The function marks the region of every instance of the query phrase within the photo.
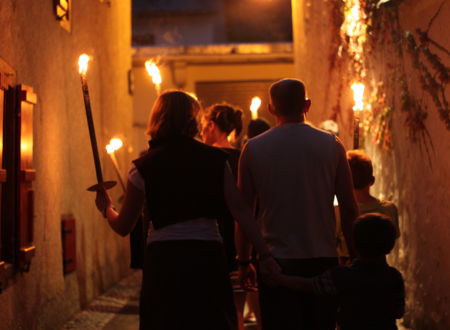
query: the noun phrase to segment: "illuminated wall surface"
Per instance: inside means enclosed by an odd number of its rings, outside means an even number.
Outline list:
[[[128,241],[115,235],[96,210],[94,204],[95,195],[85,190],[96,181],[77,66],[78,56],[84,52],[92,56],[88,77],[94,118],[105,179],[116,179],[113,167],[104,148],[112,136],[121,135],[122,139],[132,135],[132,99],[128,92],[128,71],[131,67],[131,1],[111,1],[110,7],[107,1],[87,0],[73,1],[69,12],[70,32],[63,28],[56,19],[53,1],[19,1],[7,0],[0,3],[0,57],[16,71],[16,81],[33,87],[38,99],[34,109],[34,166],[36,170],[35,195],[34,242],[37,251],[28,273],[17,274],[0,296],[0,329],[55,329],[94,297],[124,276],[129,270]],[[61,218],[65,214],[72,214],[76,218],[77,242],[77,270],[64,276],[62,259]],[[124,150],[116,155],[123,170],[128,166],[132,156]],[[121,188],[116,188],[113,193],[114,201],[118,199]]]
[[[390,262],[402,272],[406,281],[407,297],[407,311],[403,322],[410,329],[450,329],[450,287],[449,283],[450,271],[450,260],[448,253],[450,230],[450,134],[430,99],[425,97],[423,106],[429,107],[428,116],[425,123],[434,146],[429,158],[420,143],[411,141],[405,121],[405,113],[397,109],[393,112],[392,125],[392,150],[384,150],[367,139],[364,148],[374,161],[376,182],[372,192],[379,197],[393,200],[399,208],[401,236],[394,251],[390,257]],[[331,50],[330,43],[333,39],[332,20],[332,7],[329,2],[293,0],[294,39],[297,76],[305,81],[313,104],[308,118],[316,123],[329,118],[337,97],[336,92],[340,78],[330,73],[328,65]],[[420,1],[404,0],[400,6],[400,22],[403,29],[414,31],[418,28],[425,29],[442,2],[438,0]],[[450,49],[450,32],[448,22],[450,15],[450,6],[446,1],[430,30],[429,36],[448,50]],[[343,139],[347,148],[351,148],[352,121],[351,117],[352,95],[349,87],[341,99],[342,114],[339,120]],[[415,75],[410,66],[406,75],[410,77],[411,91],[417,95],[424,95],[418,80],[414,80]],[[450,66],[448,56],[433,48],[441,57],[446,66]]]

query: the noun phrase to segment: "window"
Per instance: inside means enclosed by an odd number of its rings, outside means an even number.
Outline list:
[[[67,31],[70,32],[71,30],[71,1],[73,0],[54,0],[54,4],[55,12],[57,19],[62,27]]]
[[[34,198],[32,184],[35,178],[35,171],[33,167],[33,112],[36,101],[36,95],[30,87],[22,85],[15,85],[14,72],[0,59],[0,79],[0,92],[1,116],[0,157],[1,161],[0,180],[1,189],[0,198],[0,290],[5,284],[7,278],[11,276],[13,271],[28,271],[34,254],[35,248],[33,244]]]

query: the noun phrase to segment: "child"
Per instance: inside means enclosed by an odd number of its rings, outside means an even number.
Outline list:
[[[359,210],[361,215],[367,213],[373,213],[375,212],[387,215],[392,221],[396,229],[396,238],[400,236],[397,207],[390,201],[378,199],[370,194],[370,187],[375,183],[375,178],[373,175],[373,166],[370,157],[360,150],[351,150],[347,152],[347,159],[351,169],[353,180],[355,197],[358,203]]]
[[[375,183],[375,178],[373,175],[373,167],[370,157],[361,150],[351,150],[347,152],[347,159],[349,163],[352,174],[354,191],[355,197],[358,204],[359,212],[360,216],[367,213],[380,213],[389,217],[395,226],[397,239],[400,235],[397,206],[390,201],[378,199],[370,194],[370,187]],[[337,238],[337,248],[340,261],[341,264],[345,264],[349,259],[348,249],[341,229],[340,220],[339,209],[335,207]]]
[[[384,215],[377,213],[369,213],[359,217],[355,223],[353,234],[355,249],[359,257],[349,266],[338,266],[318,276],[310,278],[282,275],[278,278],[278,284],[292,289],[314,293],[320,295],[333,295],[339,297],[338,324],[341,330],[396,330],[396,319],[402,318],[404,311],[404,286],[402,275],[394,268],[389,266],[386,261],[386,256],[393,248],[396,238],[396,229],[392,222]]]

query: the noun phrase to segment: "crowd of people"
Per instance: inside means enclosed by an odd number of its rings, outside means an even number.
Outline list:
[[[337,327],[342,330],[384,330],[397,329],[396,320],[402,317],[404,310],[404,287],[401,274],[385,261],[400,234],[395,204],[378,199],[370,194],[370,187],[375,181],[370,158],[361,151],[346,152],[337,135],[317,128],[305,121],[311,105],[302,82],[295,79],[283,79],[270,86],[269,112],[275,117],[276,125],[271,129],[263,119],[251,121],[247,131],[248,139],[241,152],[230,144],[230,135],[239,136],[243,130],[242,111],[228,103],[217,104],[203,110],[197,100],[188,93],[177,90],[164,91],[157,99],[150,114],[147,132],[150,146],[147,152],[133,162],[128,176],[127,189],[120,211],[116,211],[107,192],[97,192],[96,204],[114,231],[124,236],[132,231],[144,208],[148,214],[140,308],[140,329],[185,329],[216,330],[243,329],[245,300],[258,314],[258,326],[265,330],[333,330]],[[337,213],[333,203],[336,196],[338,202]]]

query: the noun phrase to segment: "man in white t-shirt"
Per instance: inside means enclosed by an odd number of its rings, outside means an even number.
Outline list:
[[[241,154],[238,184],[244,196],[251,205],[258,205],[256,217],[259,222],[263,236],[273,255],[277,259],[285,274],[309,277],[318,275],[337,264],[336,239],[336,229],[333,204],[335,194],[338,199],[342,216],[342,225],[345,238],[350,246],[352,224],[357,215],[357,206],[353,195],[351,175],[344,148],[341,143],[334,135],[315,128],[305,123],[305,115],[309,110],[311,103],[305,96],[305,88],[301,81],[294,79],[283,79],[273,84],[270,89],[270,99],[269,110],[276,119],[276,127],[248,141]],[[334,330],[337,305],[335,300],[292,291],[286,288],[270,287],[260,281],[259,286],[263,330],[282,329]],[[238,262],[243,283],[251,286],[252,268],[248,264],[249,258],[249,246],[242,234],[238,234]]]

